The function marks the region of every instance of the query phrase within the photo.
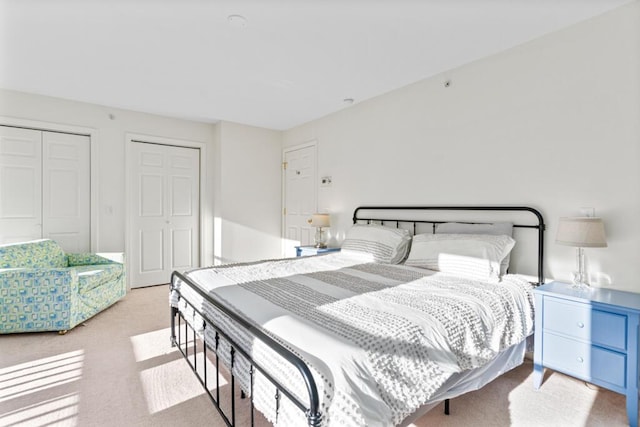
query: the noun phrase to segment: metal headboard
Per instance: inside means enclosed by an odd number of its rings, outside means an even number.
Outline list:
[[[393,212],[412,211],[465,211],[469,212],[474,211],[497,212],[528,212],[535,216],[537,221],[537,225],[514,223],[513,227],[522,228],[536,229],[538,233],[538,258],[537,262],[538,284],[544,284],[543,256],[544,254],[544,234],[545,226],[543,218],[540,212],[532,207],[522,206],[470,206],[459,205],[455,206],[362,206],[355,208],[353,216],[354,225],[360,221],[367,221],[368,224],[374,221],[382,223],[391,222],[395,222],[398,228],[400,223],[407,224],[413,224],[413,234],[416,234],[416,224],[432,224],[434,232],[436,225],[447,222],[451,222],[453,220],[415,219],[396,219],[380,216],[376,217],[359,215],[361,211]],[[475,222],[459,221],[454,221],[473,224],[480,223],[489,223],[492,221],[479,221]]]

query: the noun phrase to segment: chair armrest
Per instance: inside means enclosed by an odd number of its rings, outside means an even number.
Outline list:
[[[91,253],[67,253],[67,258],[69,267],[89,265],[111,264],[114,263],[123,263],[115,256],[111,256],[112,254],[105,254],[103,255]],[[121,254],[113,254],[115,255],[120,255],[120,259],[122,258]]]
[[[23,293],[31,294],[28,288],[53,287],[59,287],[64,284],[70,286],[72,290],[77,291],[78,285],[78,279],[77,272],[72,269],[66,268],[10,268],[8,269],[0,269],[0,289],[8,290],[10,297],[12,291],[22,294]]]

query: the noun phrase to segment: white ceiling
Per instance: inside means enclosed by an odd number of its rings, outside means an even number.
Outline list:
[[[506,49],[636,0],[253,0],[0,0],[0,87],[121,108],[207,122],[225,120],[274,129],[287,129],[346,107],[343,98],[354,98],[356,103]],[[228,15],[241,14],[248,20],[245,28],[229,26]]]

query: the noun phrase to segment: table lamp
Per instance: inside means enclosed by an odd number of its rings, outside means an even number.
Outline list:
[[[315,213],[308,221],[309,225],[316,227],[315,242],[315,248],[326,248],[326,232],[322,229],[330,226],[330,219],[329,214],[323,213]]]
[[[589,287],[584,262],[584,248],[589,247],[607,247],[604,225],[602,219],[598,217],[562,217],[559,223],[556,236],[556,243],[563,245],[577,247],[577,256],[576,260],[578,271],[574,273],[573,287],[580,288],[585,288]]]

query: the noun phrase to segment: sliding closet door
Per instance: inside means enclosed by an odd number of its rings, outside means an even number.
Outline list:
[[[0,126],[0,244],[17,242],[38,239],[42,237],[42,211],[41,207],[42,191],[42,159],[41,138],[42,132],[34,130]]]
[[[42,140],[43,144],[43,237],[55,240],[68,252],[90,252],[90,138],[86,136],[51,132],[43,132]]]
[[[130,153],[130,204],[131,208],[130,221],[130,282],[132,287],[137,287],[168,283],[173,270],[185,270],[199,265],[199,207],[200,153],[198,149],[137,142],[132,142]]]
[[[88,252],[90,248],[90,138],[86,136],[4,126],[0,126],[0,244],[17,242],[45,238],[56,240],[66,252]]]

